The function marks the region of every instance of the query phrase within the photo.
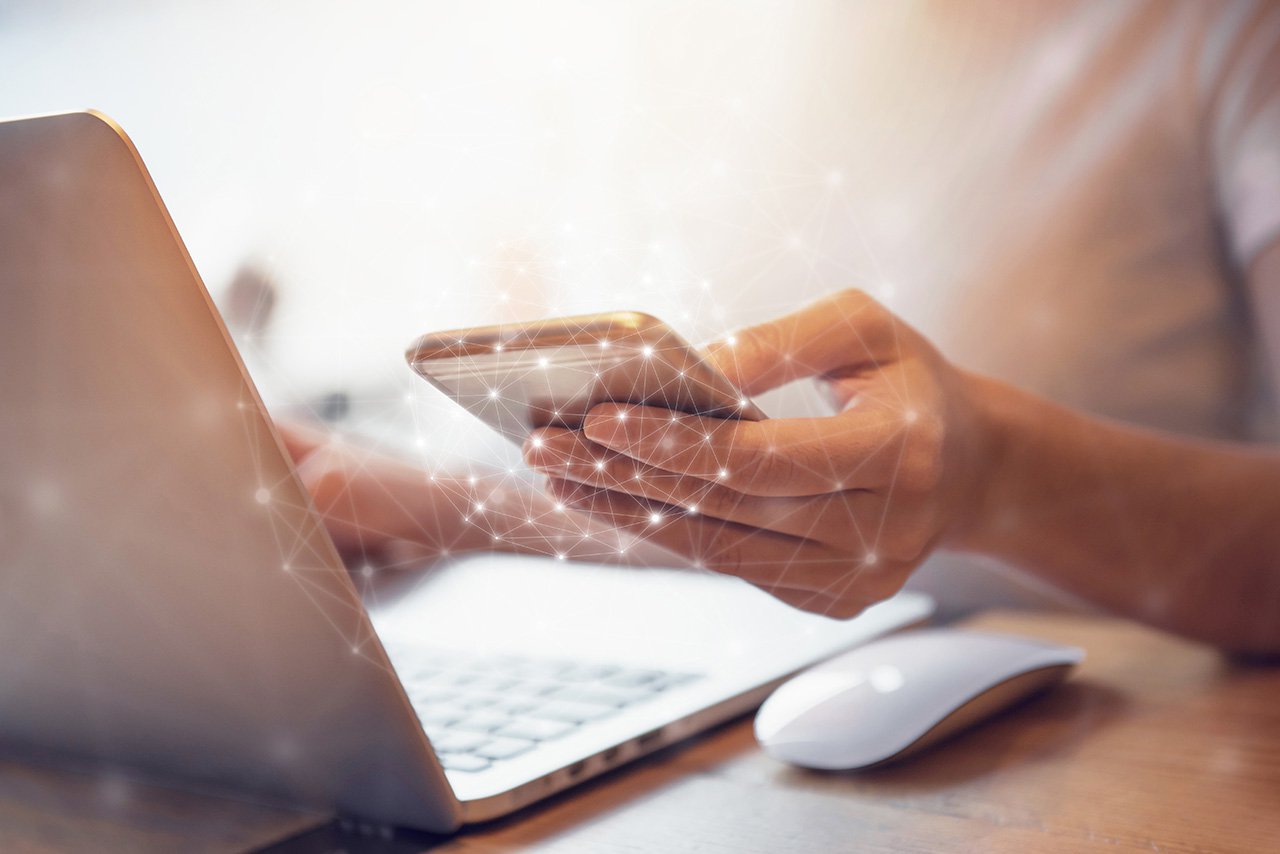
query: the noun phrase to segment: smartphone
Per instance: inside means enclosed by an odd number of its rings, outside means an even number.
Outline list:
[[[408,363],[422,377],[510,440],[522,444],[533,429],[550,425],[578,429],[591,407],[606,401],[657,406],[690,414],[755,421],[766,418],[726,377],[662,321],[640,312],[616,312],[446,331],[422,336],[405,352]]]

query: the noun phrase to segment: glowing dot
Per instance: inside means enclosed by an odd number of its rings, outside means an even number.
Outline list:
[[[624,410],[620,411],[617,417],[619,421],[624,421],[628,418],[628,413]]]
[[[352,646],[351,649],[352,654],[359,654],[359,650],[358,646]]]
[[[602,349],[607,349],[610,345],[610,341],[607,339],[602,339],[599,343],[599,347]]]
[[[724,340],[727,345],[732,346],[736,345],[737,339],[735,335],[730,334],[726,336]]]
[[[723,480],[729,478],[729,470],[721,468],[718,473],[718,478]]]
[[[474,512],[479,513],[483,513],[485,509],[484,503],[477,502],[474,506]]]
[[[914,410],[907,410],[904,416],[905,419],[908,424],[912,424],[917,422],[919,417],[918,412]]]
[[[361,574],[366,578],[370,578],[374,573],[374,569],[372,565],[366,564],[361,568]]]
[[[557,502],[554,506],[555,512],[565,512],[565,504]]]
[[[494,348],[495,352],[502,352],[503,348],[503,344],[497,344]]]
[[[747,407],[749,404],[748,398],[743,397],[738,400],[738,405],[743,408]]]
[[[563,553],[557,553],[556,555],[556,559],[562,561],[566,559],[566,555]]]
[[[468,477],[468,481],[470,485],[475,485],[477,482],[477,477],[473,475]]]
[[[642,481],[643,479],[642,475],[639,473],[637,473],[633,475],[633,480],[636,481]]]
[[[490,389],[488,393],[489,398],[496,400],[499,396],[499,391],[496,389]]]
[[[868,552],[865,556],[863,562],[864,564],[869,566],[874,565],[878,562],[878,555],[874,552]]]
[[[657,524],[661,522],[663,518],[660,513],[655,512],[650,514],[649,520],[651,524]]]
[[[601,460],[597,460],[594,465],[595,469],[598,471],[604,471],[605,467],[605,463]]]
[[[266,505],[271,501],[271,493],[266,487],[261,487],[255,493],[255,500],[260,504]]]
[[[288,573],[292,572],[292,567],[290,563],[286,562],[282,564],[282,571]]]
[[[545,369],[549,366],[549,360],[545,357],[540,357],[538,360],[538,367]]]
[[[698,505],[694,504],[687,508],[688,515],[696,515],[699,513],[699,509]]]
[[[539,436],[535,436],[531,441],[531,443],[535,448],[539,448],[543,447],[544,442],[543,438]]]
[[[651,357],[653,354],[653,348],[647,345],[642,348],[642,355],[647,358]]]

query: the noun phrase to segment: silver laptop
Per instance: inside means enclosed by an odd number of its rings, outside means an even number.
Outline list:
[[[371,579],[347,573],[314,513],[250,379],[137,153],[119,127],[100,114],[87,112],[0,122],[0,650],[0,746],[12,752],[435,831],[501,815],[751,709],[785,676],[844,648],[928,617],[930,600],[905,593],[848,622],[801,614],[734,580],[677,570],[630,570],[490,555]]]

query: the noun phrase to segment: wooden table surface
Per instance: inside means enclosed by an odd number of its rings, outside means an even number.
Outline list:
[[[1214,652],[1119,620],[1081,616],[997,613],[970,621],[977,626],[1025,633],[1086,647],[1089,657],[1068,683],[899,766],[857,775],[797,771],[767,758],[756,747],[745,719],[608,775],[507,819],[445,839],[403,833],[390,840],[343,835],[316,817],[9,762],[0,764],[0,850],[41,852],[55,850],[236,851],[288,840],[271,849],[282,854],[314,852],[503,851],[627,852],[936,851],[1075,851],[1089,846],[1114,851],[1280,851],[1280,668],[1234,665]]]

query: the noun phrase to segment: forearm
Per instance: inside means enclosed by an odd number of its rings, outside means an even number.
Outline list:
[[[1088,417],[989,380],[971,377],[974,397],[988,436],[989,479],[976,511],[953,539],[956,546],[997,556],[1062,588],[1109,609],[1237,651],[1280,651],[1280,453],[1180,439]]]

